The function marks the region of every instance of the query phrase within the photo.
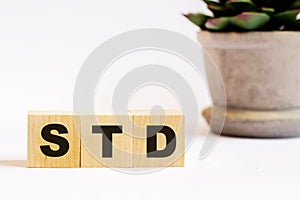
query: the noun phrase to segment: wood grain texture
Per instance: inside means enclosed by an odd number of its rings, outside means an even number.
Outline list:
[[[76,168],[80,167],[80,141],[79,134],[75,126],[74,117],[70,114],[56,114],[52,113],[32,112],[28,112],[28,140],[27,167],[50,168]],[[56,123],[64,125],[68,129],[68,134],[60,134],[56,131],[51,131],[51,134],[60,136],[68,140],[69,144],[69,148],[68,152],[64,155],[60,157],[50,157],[43,154],[40,147],[42,145],[50,145],[51,150],[55,151],[60,147],[53,143],[48,142],[43,139],[41,135],[41,131],[46,125]]]
[[[133,167],[133,144],[132,127],[132,123],[130,117],[126,115],[122,116],[113,115],[105,115],[103,116],[81,116],[79,120],[81,121],[81,136],[82,140],[81,149],[81,167],[87,168],[100,167],[122,168],[123,167],[129,168]],[[113,134],[112,141],[112,158],[107,158],[103,157],[102,151],[103,139],[103,134],[92,134],[92,125],[117,125],[122,126],[123,134]]]
[[[131,111],[130,113],[135,125],[134,125],[133,129],[134,133],[134,140],[133,144],[134,150],[133,149],[134,155],[134,167],[180,167],[184,166],[185,141],[184,130],[184,116],[177,112],[171,111],[166,111],[165,115],[160,115],[158,114],[150,117],[149,114],[144,115],[142,111]],[[147,157],[147,133],[146,133],[148,125],[161,125],[168,126],[173,129],[176,135],[176,148],[173,154],[167,157],[159,158],[151,158]],[[158,150],[164,149],[166,145],[166,137],[162,134],[158,134],[157,139],[157,144]]]

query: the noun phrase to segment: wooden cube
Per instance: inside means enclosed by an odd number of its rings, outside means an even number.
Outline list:
[[[131,111],[130,114],[133,119],[134,123],[133,129],[134,135],[133,149],[134,155],[134,162],[133,167],[179,167],[184,166],[185,141],[184,132],[184,116],[179,113],[175,111],[166,111],[166,114],[162,115],[158,114],[151,116],[143,111]],[[167,150],[167,139],[170,142],[168,146],[172,145],[172,142],[175,142],[175,148]],[[167,134],[161,134],[169,131],[177,136],[172,139],[172,136],[168,136]]]
[[[119,168],[124,167],[128,168],[133,167],[133,148],[132,123],[130,116],[126,115],[112,115],[90,116],[87,115],[78,117],[81,122],[81,136],[82,140],[81,147],[81,167],[102,167]],[[108,133],[111,135],[104,134],[104,132]]]
[[[52,168],[75,168],[80,167],[80,137],[74,122],[74,118],[72,114],[64,114],[41,112],[29,112],[28,117],[28,142],[27,167]]]

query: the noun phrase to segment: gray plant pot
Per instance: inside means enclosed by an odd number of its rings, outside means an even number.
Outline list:
[[[300,109],[300,32],[259,32],[237,33],[233,32],[229,33],[215,33],[204,31],[198,33],[198,38],[205,50],[217,67],[222,77],[226,93],[227,113],[223,133],[228,135],[259,137],[283,137],[296,136],[300,135],[300,112],[296,109]],[[216,72],[207,65],[206,70],[209,86],[213,97],[219,96],[213,93],[220,87],[220,83],[215,81]],[[210,109],[206,109],[203,113],[208,122],[210,121]],[[221,101],[217,98],[213,98],[213,103],[217,106],[223,106]]]

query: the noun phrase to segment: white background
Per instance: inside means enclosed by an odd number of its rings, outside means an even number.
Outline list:
[[[300,139],[249,139],[222,137],[213,152],[204,160],[198,160],[201,145],[208,127],[203,120],[196,140],[186,155],[186,166],[182,168],[168,168],[153,174],[143,175],[134,175],[124,174],[108,169],[28,169],[24,167],[26,158],[27,124],[27,110],[72,110],[73,100],[73,89],[77,74],[81,65],[90,53],[102,42],[116,34],[135,29],[152,27],[173,30],[183,34],[196,41],[196,33],[198,29],[181,16],[181,12],[205,10],[204,4],[199,0],[99,0],[74,1],[61,0],[42,1],[0,0],[0,86],[1,90],[0,119],[1,128],[0,135],[0,199],[138,199],[299,199],[300,173],[299,155],[300,151]],[[199,81],[200,105],[201,109],[210,104],[208,93],[200,80],[194,80],[194,86]],[[140,106],[148,103],[140,93],[136,95],[136,105]],[[169,100],[166,94],[166,105],[174,103],[171,97]]]

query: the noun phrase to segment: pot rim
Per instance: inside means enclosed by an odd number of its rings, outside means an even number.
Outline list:
[[[254,31],[238,32],[234,31],[226,32],[216,32],[205,30],[202,30],[198,31],[198,34],[204,33],[205,34],[209,33],[210,34],[225,34],[223,35],[232,34],[242,35],[253,34],[289,34],[287,33],[296,34],[300,34],[300,31],[275,31],[277,30],[273,31]]]
[[[223,49],[232,48],[253,48],[251,47],[260,48],[271,48],[279,45],[286,46],[295,47],[300,49],[300,31],[263,31],[241,32],[213,32],[205,30],[203,31],[199,31],[197,35],[198,37],[198,41],[205,47],[215,47]]]

